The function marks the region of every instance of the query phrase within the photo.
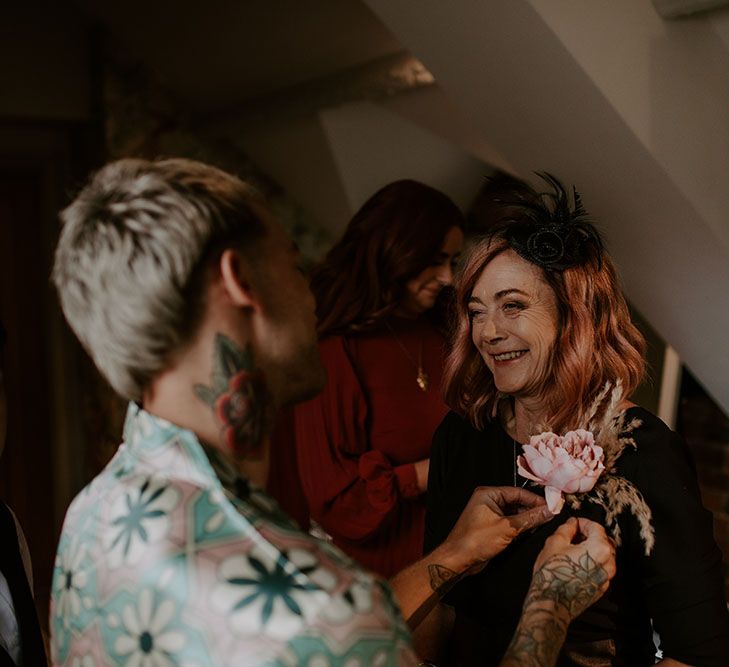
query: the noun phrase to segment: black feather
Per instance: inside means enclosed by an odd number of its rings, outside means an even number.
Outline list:
[[[604,244],[598,231],[590,220],[578,191],[573,187],[570,195],[562,183],[548,171],[535,172],[548,186],[547,190],[539,192],[535,190],[528,197],[520,196],[518,201],[509,202],[509,218],[500,226],[513,249],[525,259],[546,269],[561,271],[595,258],[601,268]]]

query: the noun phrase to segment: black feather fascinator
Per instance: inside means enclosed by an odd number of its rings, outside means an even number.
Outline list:
[[[599,233],[589,220],[588,215],[582,205],[579,193],[573,187],[571,198],[559,179],[546,172],[535,172],[551,189],[545,192],[535,192],[533,197],[523,197],[517,202],[509,202],[511,217],[502,223],[509,245],[523,258],[548,270],[562,271],[570,267],[582,264],[595,256],[601,266],[604,245]]]

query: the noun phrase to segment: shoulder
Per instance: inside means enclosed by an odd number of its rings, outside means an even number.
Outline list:
[[[336,335],[320,339],[319,344],[319,351],[322,361],[328,370],[342,368],[351,368],[353,365],[353,361],[356,356],[356,350],[359,339],[359,336],[348,336]]]
[[[663,460],[669,460],[678,459],[682,462],[691,463],[690,455],[685,442],[681,436],[669,428],[660,418],[648,411],[637,406],[626,409],[625,416],[626,435],[632,438],[635,444],[634,453],[636,460],[642,464],[658,459]]]
[[[639,420],[640,424],[635,428],[641,437],[646,437],[655,438],[677,436],[677,434],[673,431],[657,416],[645,409],[637,405],[633,405],[625,410],[626,423],[632,420]]]
[[[449,411],[438,426],[433,437],[433,450],[431,457],[455,455],[474,448],[480,447],[484,440],[494,436],[500,426],[495,422],[490,422],[486,424],[483,430],[476,429],[467,418],[453,411]]]
[[[446,443],[452,441],[459,441],[461,437],[471,432],[475,432],[475,430],[471,425],[466,418],[451,410],[445,416],[436,429],[434,436],[434,441],[441,443]]]
[[[319,340],[318,347],[319,345],[319,351],[323,358],[335,358],[339,355],[345,354],[345,338],[342,336],[329,336]]]
[[[490,421],[486,423],[482,429],[477,429],[465,416],[461,415],[451,409],[445,416],[439,425],[436,432],[448,437],[459,438],[476,438],[481,439],[491,437],[499,431],[500,427],[497,421]]]
[[[671,503],[686,503],[688,496],[698,499],[700,495],[693,457],[684,439],[677,433],[673,431],[659,418],[643,408],[633,407],[627,410],[625,424],[627,429],[625,435],[631,438],[635,446],[627,446],[618,463],[618,468],[623,476],[632,481],[650,502]]]
[[[355,655],[366,658],[369,665],[376,652],[372,646],[394,648],[400,624],[403,642],[407,637],[407,630],[401,620],[389,589],[386,584],[363,570],[335,547],[298,531],[274,530],[263,522],[257,528],[257,539],[243,544],[233,544],[219,566],[212,592],[212,599],[217,611],[227,619],[234,620],[233,633],[260,646],[278,645],[271,652],[276,657],[286,644],[298,654],[336,632],[347,637],[346,647],[335,649],[330,658],[339,658],[344,662]],[[277,594],[285,604],[273,604],[267,613],[261,614],[260,595],[265,595],[272,579],[277,580]],[[284,575],[288,572],[297,572],[296,578]]]
[[[361,396],[363,389],[363,382],[356,349],[356,337],[342,336],[330,336],[319,340],[318,347],[321,361],[327,376],[327,381],[322,391],[311,399],[294,405],[294,413],[298,418],[314,409],[314,414],[319,414],[320,406],[324,404],[331,404],[335,413],[341,403],[351,400],[352,395]],[[338,418],[337,414],[333,415]]]
[[[25,536],[17,517],[10,507],[0,500],[0,510],[7,514],[8,532],[14,531],[18,550],[19,551],[27,579],[32,589],[33,583],[32,567],[29,550]],[[11,535],[7,535],[4,539],[12,539]]]

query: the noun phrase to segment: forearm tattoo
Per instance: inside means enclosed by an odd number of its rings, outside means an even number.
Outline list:
[[[427,569],[430,582],[430,586],[433,592],[407,619],[406,621],[411,631],[414,631],[438,603],[441,598],[462,578],[463,574],[459,574],[452,570],[440,564],[428,564]]]
[[[440,597],[444,596],[460,579],[462,575],[460,575],[454,571],[440,564],[428,564],[428,570],[431,589]]]
[[[195,395],[212,409],[221,428],[221,439],[231,453],[237,460],[257,460],[262,456],[264,439],[271,417],[271,406],[264,376],[261,370],[255,367],[252,347],[248,344],[242,349],[224,334],[217,334],[215,340],[211,386],[196,384],[193,388]]]
[[[521,621],[502,663],[503,666],[538,667],[552,667],[556,662],[570,622],[590,605],[598,596],[603,585],[609,578],[604,568],[586,553],[576,562],[566,555],[550,558],[535,574],[524,604]]]

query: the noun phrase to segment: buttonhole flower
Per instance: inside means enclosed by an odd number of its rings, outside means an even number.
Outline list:
[[[545,432],[531,437],[529,444],[523,446],[523,454],[517,458],[518,471],[521,476],[544,486],[547,505],[553,514],[558,514],[562,509],[564,502],[563,494],[585,493],[592,490],[597,480],[605,469],[603,449],[595,443],[593,433],[582,429],[578,429],[559,436],[551,432]]]

